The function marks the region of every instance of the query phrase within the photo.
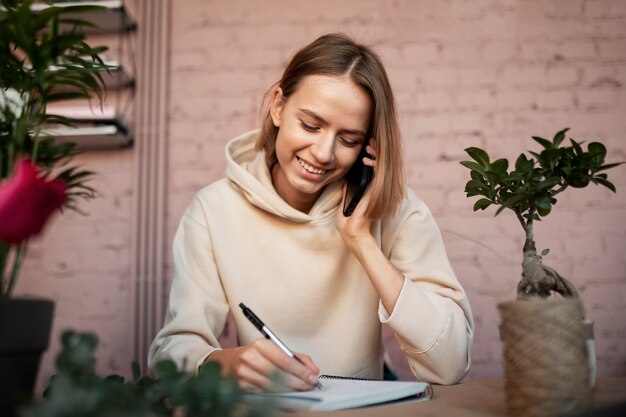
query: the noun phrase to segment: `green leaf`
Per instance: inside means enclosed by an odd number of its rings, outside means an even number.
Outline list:
[[[486,189],[490,189],[490,187],[484,182],[480,180],[471,180],[466,183],[466,188],[473,188]]]
[[[504,208],[509,208],[513,209],[514,206],[523,201],[527,199],[529,197],[525,194],[511,194],[513,195],[509,198],[505,200],[503,199],[501,203],[502,207],[497,211],[499,212]]]
[[[460,164],[471,170],[477,171],[478,172],[484,175],[486,175],[486,171],[484,167],[480,164],[472,161],[461,161]]]
[[[492,204],[492,201],[488,199],[485,198],[477,200],[473,207],[473,211],[482,210],[484,210]]]
[[[465,150],[469,155],[471,157],[480,164],[485,167],[489,167],[490,163],[488,154],[483,150],[479,148],[475,147],[470,147],[465,149]]]
[[[169,360],[160,360],[155,366],[154,370],[161,376],[165,376],[172,375],[177,373],[177,369],[175,364],[173,361]]]
[[[574,140],[570,138],[570,142],[571,142],[574,149],[574,154],[578,156],[583,154],[584,152],[582,148],[579,143]]]
[[[553,139],[553,144],[555,148],[558,148],[565,138],[566,133],[571,129],[567,128],[566,128],[556,133]]]
[[[556,185],[560,184],[562,180],[560,176],[558,177],[554,176],[548,178],[542,182],[538,184],[537,189],[538,190],[543,190],[548,189]]]
[[[615,193],[616,193],[616,187],[610,182],[605,179],[596,177],[595,179],[594,177],[595,182],[596,182],[608,188]]]
[[[603,162],[607,152],[606,147],[602,144],[598,142],[593,142],[588,145],[588,150],[592,158],[596,161],[600,163],[602,163]]]
[[[548,215],[551,211],[552,207],[550,206],[551,207],[543,208],[537,208],[537,212],[540,216],[544,217]]]
[[[597,171],[601,171],[613,168],[618,166],[624,164],[624,162],[619,162],[621,163],[613,163],[600,166]]]
[[[491,164],[491,170],[496,172],[501,175],[506,175],[509,164],[508,160],[507,160],[503,158],[495,161]]]
[[[551,249],[547,248],[543,250],[542,249],[541,256],[547,256],[549,254],[550,250]]]
[[[532,200],[537,208],[544,209],[550,209],[551,205],[550,198],[550,196],[546,194],[542,194],[537,196]]]
[[[481,173],[472,170],[470,173],[470,177],[474,180],[483,182],[486,181],[485,177]]]
[[[550,141],[540,137],[534,136],[532,136],[532,140],[533,139],[540,144],[546,149],[553,149],[554,147],[554,145]]]
[[[523,172],[527,172],[533,169],[534,163],[533,161],[528,159],[524,153],[520,154],[516,161],[515,165],[515,169],[518,171]]]

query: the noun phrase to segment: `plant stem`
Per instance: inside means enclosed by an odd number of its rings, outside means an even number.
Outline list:
[[[561,187],[550,194],[553,197],[558,194],[562,192],[566,189],[568,188],[568,184],[563,184]]]
[[[524,229],[525,231],[526,229],[526,223],[523,218],[521,213],[518,211],[514,210],[515,213],[517,218]]]
[[[6,296],[10,297],[18,277],[26,252],[26,243],[23,243],[16,247],[15,256],[13,260],[13,265],[9,282],[8,283],[8,287],[6,292]]]
[[[525,252],[532,250],[532,251],[536,251],[534,239],[533,226],[533,217],[535,213],[534,207],[530,207],[527,219],[527,221],[524,226],[526,238],[523,250]]]
[[[5,273],[10,247],[7,243],[0,242],[0,297],[4,297],[5,295],[4,287],[5,283]]]

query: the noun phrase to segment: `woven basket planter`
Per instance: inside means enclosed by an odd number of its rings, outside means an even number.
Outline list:
[[[590,366],[596,358],[590,359],[590,351],[587,346],[590,335],[590,324],[583,322],[583,310],[579,300],[571,299],[547,300],[531,299],[503,303],[498,306],[501,316],[500,334],[503,344],[504,366],[507,405],[512,416],[545,417],[583,411],[590,407],[592,399],[592,371]]]

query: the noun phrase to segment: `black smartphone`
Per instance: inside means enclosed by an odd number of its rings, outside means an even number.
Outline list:
[[[362,148],[356,161],[345,177],[347,182],[347,190],[344,202],[343,214],[347,217],[351,215],[365,192],[373,176],[373,168],[362,163],[363,157],[372,157],[366,152],[367,140],[362,146]]]

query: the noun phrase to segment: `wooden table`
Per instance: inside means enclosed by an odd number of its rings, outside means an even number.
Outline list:
[[[434,394],[432,399],[428,401],[401,403],[383,406],[328,412],[314,412],[280,413],[284,417],[389,417],[504,417],[508,416],[505,403],[504,384],[502,380],[496,381],[473,381],[451,386],[434,386]],[[609,378],[599,380],[596,386],[594,398],[594,410],[610,405],[618,403],[626,403],[626,377],[622,378]]]

